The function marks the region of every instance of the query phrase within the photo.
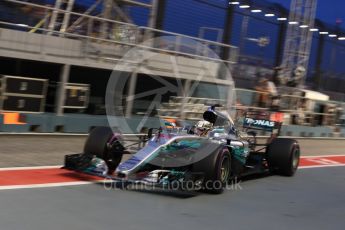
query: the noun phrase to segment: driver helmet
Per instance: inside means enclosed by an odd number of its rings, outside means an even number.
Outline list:
[[[198,121],[195,127],[196,134],[200,136],[204,136],[208,134],[208,133],[212,128],[213,127],[212,123],[209,122],[204,120],[200,120],[202,121]]]

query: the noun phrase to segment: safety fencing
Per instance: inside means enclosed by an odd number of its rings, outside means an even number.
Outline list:
[[[209,40],[177,33],[140,26],[134,24],[113,20],[91,15],[58,9],[48,6],[14,0],[4,0],[13,4],[19,8],[24,6],[39,10],[43,13],[30,25],[25,18],[16,22],[8,21],[0,21],[0,27],[20,31],[27,32],[31,34],[39,34],[46,35],[35,42],[33,36],[25,38],[19,37],[0,37],[5,42],[16,41],[22,45],[14,47],[18,50],[27,51],[27,48],[34,43],[40,49],[31,51],[43,54],[50,54],[45,51],[55,48],[59,43],[67,49],[61,51],[59,55],[64,56],[72,55],[73,50],[80,53],[76,54],[84,58],[101,59],[105,61],[116,62],[129,48],[136,47],[156,52],[161,52],[170,54],[211,61],[222,62],[229,64],[234,64],[237,60],[237,47]],[[76,29],[74,23],[62,30],[61,26],[56,27],[52,27],[48,25],[49,20],[54,10],[61,14],[67,14],[84,23]],[[182,42],[187,40],[191,40],[202,45],[193,47],[183,47]],[[230,50],[230,57],[226,60],[222,60],[218,57],[224,49]],[[152,44],[149,42],[142,42],[158,35],[163,37],[159,41]],[[73,39],[82,41],[82,44],[73,44]],[[13,18],[23,18],[14,13]],[[212,54],[205,51],[209,49],[213,50]],[[14,34],[18,36],[22,36],[22,34]],[[10,49],[11,47],[0,47]]]

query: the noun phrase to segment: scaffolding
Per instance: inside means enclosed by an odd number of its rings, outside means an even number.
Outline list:
[[[284,48],[283,59],[279,76],[280,83],[283,85],[298,86],[303,87],[305,80],[306,74],[308,70],[309,58],[310,54],[313,35],[310,29],[314,27],[316,8],[317,4],[317,0],[292,0],[290,9],[288,29],[286,35]]]
[[[147,27],[156,28],[156,18],[158,7],[159,0],[151,0],[151,4],[144,3],[140,1],[134,0],[98,0],[92,5],[83,13],[88,16],[98,5],[102,4],[102,10],[101,17],[105,19],[112,20],[116,19],[117,20],[133,24],[132,18],[128,14],[125,9],[128,6],[133,6],[146,8],[150,10],[148,23]],[[83,21],[84,17],[80,17],[72,23],[70,23],[70,13],[72,10],[76,0],[55,0],[54,10],[50,18],[48,29],[52,35],[52,31],[57,31],[64,32],[73,30],[76,27]],[[109,30],[109,24],[107,21],[103,21],[101,28],[101,37],[105,39]]]

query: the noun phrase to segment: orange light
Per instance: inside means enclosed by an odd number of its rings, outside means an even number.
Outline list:
[[[20,119],[20,113],[2,113],[4,118],[3,120],[3,124],[10,125],[21,125],[26,124],[25,122],[21,122]]]
[[[275,112],[270,115],[270,120],[276,122],[283,122],[284,117],[284,113],[280,112]]]

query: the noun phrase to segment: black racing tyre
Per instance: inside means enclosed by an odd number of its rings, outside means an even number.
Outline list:
[[[293,139],[283,138],[275,138],[268,146],[266,152],[266,156],[269,168],[272,173],[279,174],[285,176],[293,176],[298,168],[300,157],[300,147],[297,141]]]
[[[95,155],[95,156],[103,159],[107,152],[107,144],[111,137],[113,133],[110,127],[95,127],[90,133],[85,143],[84,148],[84,153],[86,154]]]
[[[84,154],[90,155],[94,155],[99,158],[103,159],[106,163],[108,167],[110,172],[114,171],[120,162],[121,162],[124,148],[120,143],[115,143],[110,149],[108,143],[111,138],[113,134],[112,129],[108,127],[95,127],[90,133],[86,142],[84,146]]]
[[[222,193],[228,182],[230,178],[231,170],[231,156],[227,148],[222,147],[221,149],[218,149],[211,154],[205,158],[198,162],[193,165],[193,172],[202,173],[204,174],[204,180],[203,187],[204,191],[211,193],[218,194]]]

